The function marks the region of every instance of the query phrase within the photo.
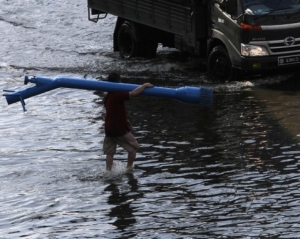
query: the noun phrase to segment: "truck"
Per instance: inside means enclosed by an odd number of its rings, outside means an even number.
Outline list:
[[[244,75],[260,74],[277,70],[296,70],[300,63],[300,0],[87,0],[88,6],[88,19],[94,22],[104,18],[109,14],[117,16],[113,36],[113,51],[119,51],[122,58],[143,57],[155,57],[158,45],[177,49],[204,59],[211,80],[217,82],[224,82],[242,79]]]

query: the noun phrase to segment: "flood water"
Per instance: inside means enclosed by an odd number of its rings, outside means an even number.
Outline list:
[[[20,103],[7,105],[4,96],[0,102],[0,163],[0,201],[0,238],[134,238],[138,239],[221,238],[300,238],[300,193],[299,189],[300,149],[299,141],[300,131],[299,115],[300,97],[299,74],[277,75],[221,84],[212,84],[208,79],[200,61],[172,50],[159,47],[157,58],[150,60],[145,59],[123,60],[112,49],[112,35],[115,19],[111,16],[96,24],[87,20],[86,0],[72,1],[29,0],[15,1],[0,0],[0,53],[0,88],[15,90],[26,88],[23,84],[24,74],[53,77],[59,76],[104,79],[112,70],[121,73],[125,82],[139,84],[149,81],[158,86],[175,87],[180,84],[211,87],[214,91],[214,103],[209,109],[168,99],[140,96],[126,103],[133,131],[141,146],[138,153],[133,174],[125,174],[127,154],[120,147],[117,152],[114,171],[105,172],[105,157],[102,150],[104,135],[104,120],[103,97],[89,91],[68,89],[58,89],[26,100],[27,113],[23,113]]]

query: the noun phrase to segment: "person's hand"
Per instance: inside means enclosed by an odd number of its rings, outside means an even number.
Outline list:
[[[153,87],[154,85],[148,82],[146,83],[143,84],[143,85],[148,88],[149,87]]]

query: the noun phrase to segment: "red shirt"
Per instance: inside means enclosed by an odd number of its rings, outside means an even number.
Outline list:
[[[127,118],[127,116],[124,102],[125,100],[129,100],[129,92],[111,92],[106,96],[104,100],[104,104],[106,108],[105,127],[105,132],[106,136],[111,137],[115,137],[124,135],[128,132],[130,131],[129,124]]]

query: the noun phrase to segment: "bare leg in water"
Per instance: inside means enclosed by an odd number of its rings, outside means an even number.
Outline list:
[[[133,168],[133,164],[135,160],[136,156],[136,150],[131,151],[133,152],[128,152],[128,157],[127,168]],[[113,163],[113,159],[114,155],[106,155],[106,170],[107,170],[111,171]]]
[[[112,171],[111,170],[113,163],[113,159],[114,155],[113,154],[111,155],[106,155],[106,170]]]
[[[128,153],[128,159],[127,168],[133,168],[133,164],[135,160],[136,156],[136,150],[132,150],[134,151]]]

